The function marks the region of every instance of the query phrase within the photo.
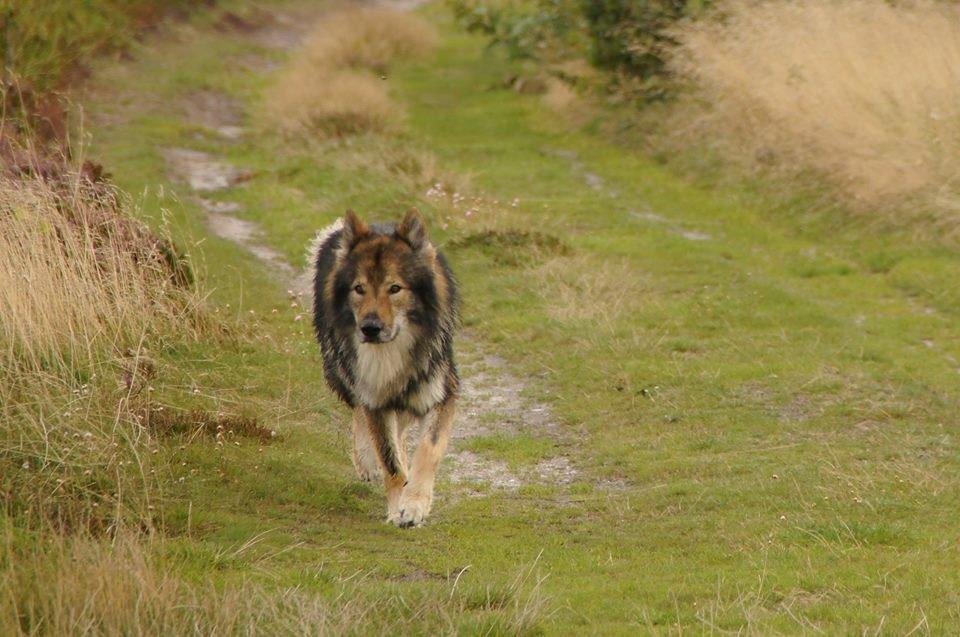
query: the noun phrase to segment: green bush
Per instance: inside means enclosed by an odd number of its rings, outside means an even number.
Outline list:
[[[553,59],[568,57],[589,46],[594,66],[613,72],[622,90],[646,100],[664,97],[668,85],[663,81],[668,75],[666,56],[675,43],[668,29],[682,18],[699,13],[711,0],[449,0],[455,16],[468,31],[483,33],[489,37],[492,45],[503,45],[514,58]]]
[[[639,79],[646,98],[662,97],[665,91],[662,80],[668,75],[666,57],[669,51],[676,43],[669,33],[669,28],[680,19],[700,11],[705,5],[705,1],[697,0],[584,0],[581,6],[589,29],[593,61],[596,66],[628,75]]]
[[[457,21],[468,31],[480,33],[489,37],[491,46],[503,46],[511,57],[522,59],[541,59],[558,57],[579,49],[582,45],[585,27],[577,0],[448,0]]]

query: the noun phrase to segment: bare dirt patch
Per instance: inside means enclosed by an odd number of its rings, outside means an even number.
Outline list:
[[[572,169],[580,175],[586,185],[598,193],[608,195],[612,197],[618,197],[620,193],[617,189],[610,187],[602,176],[589,170],[586,164],[575,151],[567,149],[545,148],[541,151],[546,155],[557,157],[567,160],[570,164]]]
[[[206,220],[209,228],[215,235],[233,242],[245,248],[277,274],[287,283],[301,293],[310,287],[304,276],[299,276],[295,268],[288,263],[281,253],[262,242],[262,231],[256,223],[234,216],[243,208],[235,202],[224,202],[198,196],[197,201],[206,212]],[[248,179],[250,174],[238,169],[208,153],[188,149],[174,148],[165,151],[169,171],[174,178],[187,184],[196,193],[209,193],[226,190]]]
[[[504,461],[466,450],[458,451],[458,447],[473,438],[497,434],[511,436],[523,434],[561,439],[565,434],[555,420],[548,404],[528,398],[528,384],[510,371],[507,361],[501,357],[476,351],[476,341],[469,340],[465,343],[473,360],[462,366],[462,375],[460,411],[452,436],[451,449],[444,461],[441,472],[450,482],[456,484],[481,484],[490,489],[514,491],[527,483],[566,485],[577,479],[578,471],[569,458],[558,456],[544,460],[533,467],[513,472]],[[483,495],[476,491],[468,491],[469,495]]]
[[[243,118],[243,110],[240,102],[222,92],[210,89],[206,89],[189,94],[181,103],[185,118],[191,123],[215,133],[228,140],[235,140],[240,138],[243,134],[242,122]]]
[[[255,29],[249,31],[245,34],[259,45],[265,48],[286,51],[291,50],[301,45],[315,19],[314,17],[306,18],[295,14],[281,13],[265,14],[257,24]]]
[[[714,238],[711,234],[694,229],[685,228],[681,223],[649,210],[638,211],[634,210],[629,212],[629,215],[636,220],[653,224],[660,225],[669,231],[691,241],[709,241]]]
[[[204,152],[190,149],[178,148],[165,149],[163,154],[167,162],[169,172],[176,179],[188,184],[193,191],[200,192],[214,192],[232,187],[250,178],[251,174],[247,171],[241,170]]]
[[[288,282],[295,281],[296,270],[288,263],[280,252],[270,247],[261,241],[261,229],[256,223],[233,216],[228,212],[235,212],[240,210],[240,205],[230,202],[221,202],[204,199],[200,199],[201,206],[207,211],[207,224],[215,235],[241,245],[272,269],[283,275]]]
[[[445,468],[443,472],[451,483],[456,484],[470,485],[479,483],[493,489],[515,491],[525,482],[512,472],[504,461],[490,459],[470,451],[462,451],[448,454],[444,461]],[[482,495],[482,492],[468,491],[472,495]]]
[[[547,404],[531,400],[524,395],[527,390],[526,384],[510,372],[507,361],[499,356],[480,353],[476,360],[466,364],[462,367],[463,377],[461,388],[462,405],[456,428],[452,436],[454,440],[496,434],[541,433],[559,438],[561,430],[554,420]]]

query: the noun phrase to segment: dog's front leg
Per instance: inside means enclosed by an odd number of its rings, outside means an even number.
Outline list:
[[[397,414],[389,410],[373,410],[363,407],[369,429],[372,442],[384,472],[384,480],[387,502],[387,521],[399,525],[400,521],[400,509],[399,504],[402,491],[407,481],[405,468],[401,460],[397,427]]]
[[[354,411],[352,420],[353,438],[353,461],[358,476],[362,481],[372,482],[382,479],[383,475],[382,467],[379,458],[379,454],[375,448],[370,432],[368,421],[364,408],[358,406]]]
[[[422,428],[421,438],[413,457],[409,482],[403,490],[399,506],[399,526],[404,527],[417,526],[423,523],[432,506],[435,480],[438,468],[447,446],[455,412],[455,397],[450,397],[446,402],[436,408],[434,412],[428,416],[429,420],[428,425]]]

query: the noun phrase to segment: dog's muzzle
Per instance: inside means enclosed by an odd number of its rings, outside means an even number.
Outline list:
[[[359,328],[362,335],[363,342],[368,343],[379,343],[388,342],[392,337],[383,322],[378,318],[369,317],[362,321]]]

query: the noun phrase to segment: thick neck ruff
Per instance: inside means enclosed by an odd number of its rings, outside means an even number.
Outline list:
[[[355,374],[355,392],[360,401],[369,407],[376,408],[389,402],[404,390],[411,378],[417,371],[413,358],[414,337],[409,328],[404,325],[393,340],[388,343],[371,344],[361,342],[360,338],[355,336],[355,346],[357,354]]]

